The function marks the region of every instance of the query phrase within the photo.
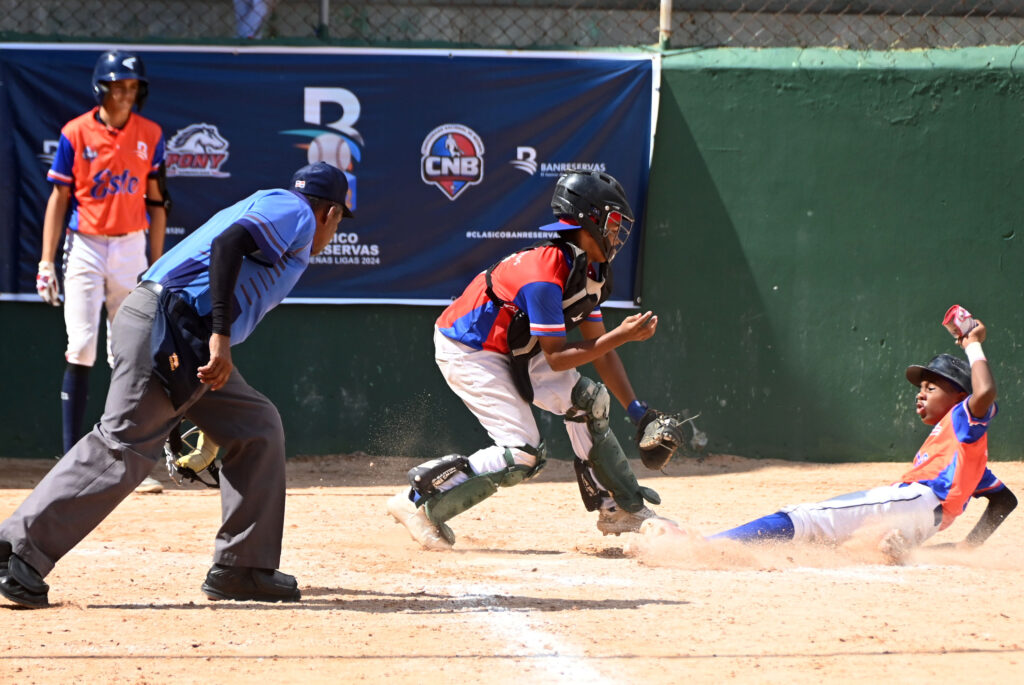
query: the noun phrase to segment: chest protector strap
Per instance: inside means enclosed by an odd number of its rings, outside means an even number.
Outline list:
[[[610,296],[612,284],[610,265],[606,263],[599,267],[601,280],[596,281],[588,277],[589,260],[586,252],[571,242],[545,240],[511,254],[503,262],[523,252],[546,246],[556,246],[569,251],[572,261],[571,269],[563,288],[562,305],[564,321],[567,331],[574,329],[602,302]],[[538,339],[530,333],[530,323],[527,313],[512,303],[502,300],[493,290],[492,273],[501,261],[486,270],[485,275],[487,296],[498,308],[507,308],[511,314],[506,336],[506,341],[509,348],[510,369],[514,385],[521,396],[527,403],[533,403],[534,393],[529,374],[529,360],[541,351]]]

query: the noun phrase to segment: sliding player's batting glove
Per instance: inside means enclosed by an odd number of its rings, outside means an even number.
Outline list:
[[[637,437],[636,438],[642,462],[648,468],[654,470],[660,470],[666,465],[683,441],[682,423],[679,419],[649,408],[638,423]]]
[[[37,292],[42,299],[49,304],[58,308],[61,304],[59,297],[59,287],[53,262],[41,261],[38,266],[38,270],[36,280],[36,286]]]

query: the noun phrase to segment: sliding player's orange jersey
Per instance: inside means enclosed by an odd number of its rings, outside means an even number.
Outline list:
[[[974,494],[987,470],[987,426],[998,410],[994,403],[986,416],[980,419],[971,416],[968,406],[969,397],[950,410],[933,428],[930,434],[916,454],[913,468],[902,476],[900,481],[906,483],[919,482],[930,487],[941,500],[944,514],[949,521],[963,512],[970,498]]]

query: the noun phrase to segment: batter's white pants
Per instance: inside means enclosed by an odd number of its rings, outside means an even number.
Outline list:
[[[921,543],[936,533],[941,522],[941,512],[935,510],[942,503],[930,488],[920,483],[913,483],[902,487],[898,484],[883,486],[863,491],[846,494],[822,502],[801,504],[781,509],[793,520],[796,541],[807,542],[842,543],[864,528],[884,530],[899,529],[907,539],[916,545]]]
[[[436,362],[447,383],[480,422],[494,444],[470,455],[468,459],[475,473],[497,472],[506,468],[504,457],[505,448],[510,448],[516,463],[532,468],[536,462],[536,456],[516,448],[526,445],[536,448],[540,444],[541,436],[530,405],[520,396],[513,383],[507,355],[485,350],[477,350],[444,336],[435,326],[434,342]],[[551,369],[543,354],[538,354],[530,361],[530,373],[535,395],[533,405],[562,417],[571,407],[571,391],[581,376],[575,369],[557,372]],[[586,462],[593,442],[585,423],[564,422],[574,453]],[[463,473],[443,484],[442,490],[450,489],[466,479]]]
[[[90,235],[69,231],[65,237],[64,260],[64,313],[68,342],[65,358],[70,363],[90,367],[96,362],[100,309],[106,304],[107,359],[109,366],[113,366],[110,325],[120,305],[138,282],[138,276],[147,269],[145,231],[138,231],[121,236]]]

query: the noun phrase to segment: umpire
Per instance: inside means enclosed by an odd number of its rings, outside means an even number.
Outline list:
[[[294,601],[301,597],[295,577],[279,572],[285,501],[285,435],[276,406],[247,383],[232,363],[230,347],[246,339],[266,313],[287,296],[307,267],[311,256],[327,247],[343,217],[352,217],[347,205],[348,182],[343,171],[322,162],[304,167],[295,172],[289,189],[261,190],[212,217],[153,265],[123,303],[113,323],[113,370],[102,420],[61,459],[0,528],[0,593],[15,604],[36,609],[48,606],[48,586],[43,580],[56,563],[92,530],[145,478],[161,455],[167,434],[185,416],[222,448],[223,468],[221,474],[222,524],[216,536],[214,562],[201,588],[210,599]]]

